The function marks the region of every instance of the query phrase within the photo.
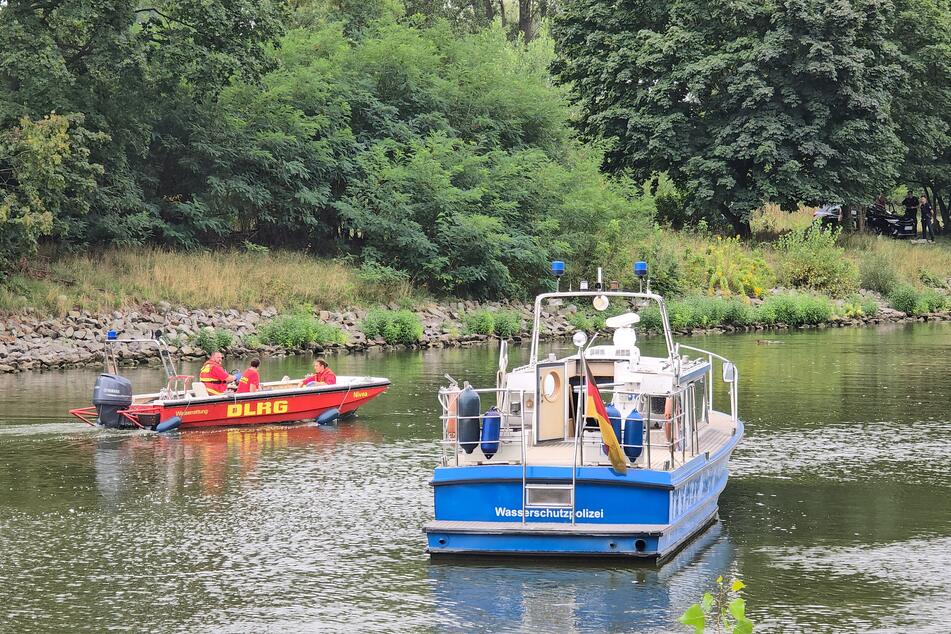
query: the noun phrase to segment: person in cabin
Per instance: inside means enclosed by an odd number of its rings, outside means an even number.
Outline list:
[[[246,393],[255,392],[260,389],[260,379],[258,369],[261,361],[257,358],[252,358],[247,369],[242,373],[238,382],[237,393]]]
[[[331,385],[336,384],[336,376],[330,368],[328,363],[323,358],[319,358],[314,361],[314,373],[305,377],[299,384],[298,387],[303,387],[309,385]]]
[[[199,377],[200,382],[204,384],[209,394],[215,395],[224,393],[227,389],[227,384],[235,379],[234,375],[230,374],[222,368],[223,354],[219,351],[215,351],[210,356],[206,363],[202,366]]]

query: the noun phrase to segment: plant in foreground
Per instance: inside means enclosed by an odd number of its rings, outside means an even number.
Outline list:
[[[733,581],[729,585],[725,584],[723,577],[719,576],[716,581],[718,586],[716,594],[706,592],[699,603],[692,604],[678,620],[682,624],[694,628],[695,634],[702,634],[709,627],[716,632],[723,632],[735,634],[750,634],[753,630],[753,622],[746,617],[745,610],[745,601],[739,594],[746,585],[738,579]]]

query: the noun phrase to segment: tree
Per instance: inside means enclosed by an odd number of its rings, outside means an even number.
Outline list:
[[[790,209],[801,203],[864,201],[895,180],[901,148],[890,113],[892,88],[901,74],[888,37],[894,15],[890,4],[871,0],[852,0],[831,4],[818,0],[786,0],[772,4],[747,0],[729,3],[683,0],[672,2],[569,0],[555,21],[554,31],[559,57],[554,69],[559,80],[569,86],[580,109],[580,128],[589,137],[611,140],[604,166],[613,171],[632,169],[640,179],[665,172],[684,193],[690,210],[697,215],[714,210],[728,220],[737,234],[748,235],[750,213],[768,200]]]
[[[894,115],[904,147],[904,160],[901,169],[902,179],[908,184],[923,187],[942,213],[946,226],[951,226],[951,212],[946,197],[951,186],[951,8],[946,0],[900,0],[897,4],[897,19],[894,25],[893,37],[899,47],[902,67],[906,72],[895,89]]]

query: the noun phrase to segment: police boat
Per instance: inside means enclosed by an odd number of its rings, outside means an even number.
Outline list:
[[[337,384],[298,386],[298,381],[287,379],[262,383],[258,392],[238,393],[232,390],[219,394],[209,394],[204,384],[191,375],[179,374],[167,343],[157,331],[152,338],[118,338],[115,331],[108,331],[105,343],[105,371],[98,377],[93,390],[92,405],[69,410],[70,414],[90,425],[114,428],[140,428],[159,432],[214,427],[226,427],[313,420],[325,425],[341,417],[354,414],[357,409],[388,390],[391,381],[381,377],[337,376]],[[168,382],[159,392],[134,394],[131,382],[119,374],[117,361],[120,347],[133,345],[154,348],[163,366]]]
[[[639,292],[621,290],[614,281],[606,289],[599,278],[591,291],[583,281],[578,291],[543,293],[536,298],[528,364],[509,371],[506,347],[502,342],[496,386],[477,387],[452,381],[437,394],[442,410],[441,460],[433,473],[434,519],[424,525],[430,555],[492,555],[613,556],[665,560],[717,520],[718,500],[727,483],[730,458],[745,430],[738,416],[738,370],[729,360],[712,352],[674,342],[663,296],[651,292],[646,263],[636,262],[633,269],[641,284]],[[601,333],[574,332],[575,353],[560,358],[540,353],[539,337],[545,326],[541,318],[551,306],[568,302],[592,303],[595,310],[621,312],[604,320],[611,339],[600,344]],[[643,356],[637,346],[637,325],[645,308],[660,314],[665,355]],[[564,262],[555,261],[551,270],[558,279],[564,274]]]

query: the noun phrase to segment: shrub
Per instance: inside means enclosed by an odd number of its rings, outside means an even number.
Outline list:
[[[651,304],[641,309],[638,313],[640,317],[640,321],[639,324],[642,329],[649,330],[658,330],[662,329],[662,322],[659,309],[655,304],[651,303]]]
[[[920,296],[919,292],[913,287],[909,285],[900,285],[895,288],[889,296],[888,299],[890,306],[896,310],[903,312],[910,315],[916,314],[916,308],[918,307]]]
[[[485,310],[479,310],[465,315],[463,321],[466,334],[494,335],[495,331],[495,318],[492,312]]]
[[[688,282],[694,287],[703,289],[711,295],[719,292],[724,295],[738,294],[759,298],[773,283],[773,276],[763,258],[744,250],[738,239],[723,239],[718,237],[716,242],[706,247],[703,253],[687,257]]]
[[[515,311],[498,311],[495,315],[495,334],[504,338],[516,336],[522,332],[523,326],[523,321],[520,314]]]
[[[925,286],[933,288],[945,288],[945,282],[937,275],[923,268],[919,273],[919,279]]]
[[[791,293],[774,295],[766,299],[756,310],[756,321],[765,324],[783,323],[792,326],[811,325],[827,322],[833,315],[833,307],[830,301],[824,297]]]
[[[723,323],[736,326],[744,326],[749,325],[755,322],[755,315],[753,307],[747,302],[737,299],[730,299],[725,306],[723,316]]]
[[[870,254],[862,259],[859,266],[861,287],[866,289],[875,291],[885,296],[889,295],[899,283],[898,275],[895,268],[883,254]]]
[[[861,302],[861,307],[865,315],[869,316],[873,316],[877,314],[880,310],[879,305],[877,301],[870,297],[862,297]]]
[[[336,326],[323,323],[312,315],[300,313],[293,313],[276,317],[259,328],[257,333],[262,342],[287,348],[297,348],[312,344],[344,343],[347,339],[343,332]]]
[[[925,310],[921,312],[931,313],[940,311],[944,309],[947,303],[947,298],[943,295],[932,289],[929,289],[920,294],[919,302]]]
[[[195,337],[195,344],[206,353],[210,354],[215,351],[224,349],[230,346],[234,337],[231,332],[222,329],[202,328]]]
[[[858,271],[854,263],[846,259],[844,250],[835,243],[840,232],[819,230],[814,225],[805,229],[795,230],[787,234],[780,239],[777,246],[778,251],[781,256],[779,264],[779,277],[781,282],[788,286],[826,292],[834,296],[841,296],[855,290],[858,284]]]
[[[853,294],[843,302],[841,313],[844,317],[853,318],[853,317],[872,316],[878,313],[879,307],[877,302],[873,298],[857,294]]]
[[[363,332],[369,338],[382,337],[388,344],[404,344],[408,345],[418,342],[422,337],[424,330],[419,317],[414,313],[405,309],[395,311],[380,309],[374,309],[369,311],[362,323]]]
[[[715,298],[695,296],[669,302],[668,307],[668,315],[672,328],[687,328],[708,327],[724,323],[724,319],[726,312],[726,302],[719,298]]]

